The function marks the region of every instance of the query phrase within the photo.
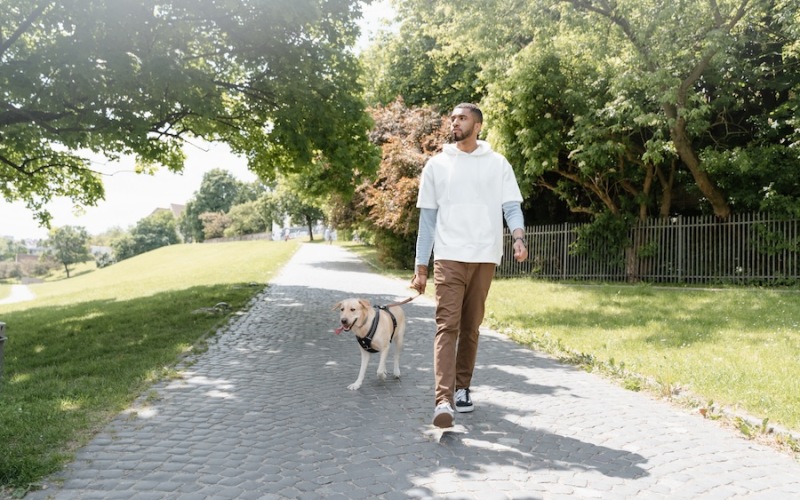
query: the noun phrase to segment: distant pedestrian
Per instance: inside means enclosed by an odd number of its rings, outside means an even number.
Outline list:
[[[327,244],[331,244],[333,240],[333,233],[331,229],[327,227],[326,228],[324,234],[324,239],[329,243]]]
[[[488,143],[477,138],[482,126],[482,112],[475,104],[464,103],[456,106],[450,117],[452,139],[456,144],[446,144],[441,152],[429,160],[422,171],[417,206],[421,210],[416,248],[415,269],[412,286],[421,293],[425,291],[430,257],[433,251],[436,307],[435,315],[436,329],[434,346],[435,408],[432,423],[439,428],[453,426],[454,412],[470,412],[475,409],[469,392],[477,355],[479,328],[484,318],[485,302],[496,267],[501,262],[502,254],[503,216],[512,232],[514,258],[520,262],[528,259],[521,206],[522,196],[511,166],[504,156],[493,151]]]

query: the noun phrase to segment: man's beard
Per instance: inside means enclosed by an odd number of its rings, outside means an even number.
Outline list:
[[[471,129],[465,130],[453,130],[451,133],[451,137],[453,141],[457,142],[463,140],[468,137],[472,135],[473,127],[469,128]]]

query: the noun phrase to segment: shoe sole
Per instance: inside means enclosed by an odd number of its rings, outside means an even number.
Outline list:
[[[433,420],[433,425],[439,428],[448,428],[453,426],[453,415],[446,413],[442,413],[435,416]]]
[[[475,406],[463,407],[456,406],[455,410],[460,413],[468,413],[473,411]]]

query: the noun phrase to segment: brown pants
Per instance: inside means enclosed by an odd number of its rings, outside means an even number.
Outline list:
[[[479,329],[484,317],[486,299],[496,267],[494,263],[467,263],[437,259],[434,263],[434,276],[436,303],[436,332],[434,344],[435,404],[449,401],[452,405],[455,389],[469,388],[477,356]]]

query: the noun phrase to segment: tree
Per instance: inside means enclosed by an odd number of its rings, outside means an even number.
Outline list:
[[[278,181],[276,189],[272,195],[277,212],[289,217],[292,224],[303,225],[308,229],[309,241],[314,241],[313,228],[316,223],[324,218],[321,201],[313,196],[307,186],[307,179],[300,176],[285,176]]]
[[[22,243],[14,241],[12,238],[0,237],[0,261],[6,260],[13,261],[18,253],[27,253],[27,250]]]
[[[227,214],[230,220],[230,225],[224,230],[224,236],[229,237],[261,233],[267,232],[271,230],[273,222],[278,222],[277,211],[273,200],[270,193],[264,193],[259,199],[240,204],[234,205]]]
[[[111,245],[114,251],[114,257],[117,262],[164,246],[180,243],[177,231],[177,225],[173,214],[166,209],[152,214],[138,221],[128,234],[124,234],[113,241]]]
[[[63,265],[68,279],[70,276],[70,266],[79,263],[88,261],[92,259],[88,245],[89,235],[85,228],[74,226],[64,226],[59,228],[55,228],[50,231],[47,245],[48,249],[47,254]]]
[[[205,212],[199,215],[199,219],[202,223],[204,240],[219,238],[223,237],[225,231],[231,224],[231,219],[227,214],[220,212]]]
[[[80,151],[99,153],[113,160],[122,155],[135,155],[142,170],[159,164],[177,172],[183,168],[182,146],[194,137],[228,143],[234,152],[248,157],[251,170],[268,180],[284,169],[302,173],[313,166],[314,174],[323,165],[324,189],[350,191],[353,165],[363,174],[375,168],[376,159],[366,137],[370,123],[359,94],[357,62],[350,49],[357,37],[358,0],[321,0],[222,2],[207,0],[4,0],[0,26],[0,137],[0,193],[7,201],[23,200],[44,225],[51,219],[45,204],[62,195],[81,205],[93,205],[104,196],[101,178]]]
[[[199,190],[195,192],[193,198],[186,204],[180,224],[181,231],[187,240],[201,242],[206,238],[201,215],[205,213],[227,213],[230,209],[240,199],[240,194],[244,189],[245,183],[238,180],[228,171],[221,169],[214,169],[204,174]]]
[[[711,212],[724,219],[732,209],[795,211],[800,198],[798,150],[800,105],[800,72],[796,72],[800,34],[798,4],[787,0],[695,0],[667,3],[656,0],[562,0],[558,1],[478,0],[473,2],[401,0],[400,19],[417,22],[420,35],[434,39],[428,50],[410,42],[402,65],[383,58],[402,72],[408,89],[431,89],[426,95],[451,95],[457,91],[438,84],[448,79],[426,73],[434,55],[447,54],[450,69],[472,60],[479,66],[470,85],[481,92],[489,140],[510,157],[524,180],[520,188],[538,205],[551,192],[576,213],[594,217],[605,211],[631,217],[685,213]],[[404,20],[395,40],[411,40],[403,29],[413,29],[413,24]]]
[[[330,222],[334,227],[352,230],[361,230],[371,234],[382,261],[401,267],[409,268],[413,267],[414,251],[419,213],[416,205],[421,171],[428,159],[440,150],[447,139],[449,128],[447,123],[435,108],[427,106],[407,106],[399,99],[389,105],[372,107],[369,111],[376,125],[369,138],[382,150],[382,161],[376,177],[359,185],[353,200],[331,199],[328,206]]]
[[[429,33],[432,28],[438,31],[438,25],[427,8],[423,13],[409,11],[396,35],[386,33],[360,56],[364,67],[363,78],[367,104],[374,106],[390,104],[400,96],[408,106],[435,106],[441,109],[451,109],[460,102],[478,102],[482,96],[483,86],[477,83],[480,68],[475,57],[470,54],[454,54],[436,38],[435,34]]]

